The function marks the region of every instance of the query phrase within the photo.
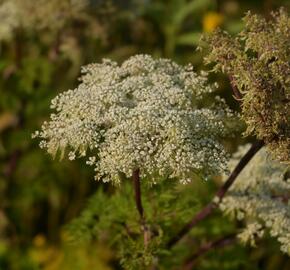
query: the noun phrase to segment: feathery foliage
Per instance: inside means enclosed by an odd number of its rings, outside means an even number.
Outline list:
[[[150,241],[144,249],[144,237],[137,211],[133,211],[134,206],[133,191],[133,184],[129,181],[125,181],[120,187],[115,189],[111,194],[107,192],[102,188],[95,193],[89,200],[84,210],[66,228],[66,232],[68,236],[68,240],[72,245],[77,246],[81,244],[95,242],[100,244],[104,243],[114,250],[116,249],[117,259],[121,264],[124,269],[147,269],[151,266],[158,265],[158,269],[169,269],[180,266],[185,256],[190,255],[192,251],[188,247],[190,241],[176,250],[168,250],[165,244],[170,237],[176,233],[176,228],[178,228],[196,212],[200,206],[201,202],[195,198],[198,193],[212,192],[205,181],[201,184],[197,181],[184,185],[174,181],[164,180],[153,187],[144,181],[142,186],[144,210],[146,217],[147,227],[150,232]],[[216,220],[206,224],[201,228],[196,229],[192,235],[196,238],[206,233],[215,237],[223,233],[228,233],[233,230],[234,224],[230,223],[226,220]],[[182,199],[179,197],[182,193]]]
[[[194,72],[191,66],[183,67],[161,57],[168,57],[180,63],[192,63],[197,70],[201,69],[202,54],[194,51],[202,31],[210,33],[219,26],[233,34],[241,30],[240,11],[258,6],[260,12],[268,13],[274,6],[290,4],[287,0],[266,1],[240,0],[222,1],[200,0],[124,0],[59,0],[0,0],[0,202],[0,269],[82,270],[87,269],[175,269],[226,270],[289,269],[290,261],[279,249],[289,255],[289,222],[288,213],[289,169],[268,157],[264,150],[251,160],[222,201],[211,201],[215,194],[226,194],[227,181],[209,175],[224,173],[228,159],[225,149],[233,149],[241,140],[239,123],[222,99],[216,97],[215,89],[234,108],[242,105],[242,116],[248,127],[247,134],[263,139],[278,159],[287,162],[289,115],[289,21],[286,9],[274,13],[270,21],[259,15],[247,14],[245,28],[236,39],[223,32],[212,34],[217,40],[209,41],[212,52],[226,51],[238,59],[215,59],[217,69],[224,69],[230,78],[239,102],[233,100],[224,76],[220,73],[207,80],[207,74]],[[29,136],[49,115],[49,102],[58,93],[57,89],[72,89],[55,97],[52,106],[54,111],[51,118],[37,135],[44,138],[42,144],[51,154],[80,160],[60,164],[41,152]],[[96,169],[96,178],[120,185],[116,188],[93,181],[93,170],[84,165],[84,159]],[[76,81],[81,66],[103,58],[115,59],[84,67],[79,86]],[[229,163],[233,175],[238,174],[234,167],[245,152],[245,147]],[[129,177],[140,169],[139,193]],[[243,247],[235,238],[235,234],[243,242],[247,242],[259,248]],[[190,223],[194,225],[180,238],[179,232]],[[77,245],[67,243],[67,230]],[[84,200],[93,193],[88,205],[82,210]],[[221,216],[218,207],[233,219]],[[143,214],[140,217],[140,205],[133,200],[140,199]],[[63,234],[62,226],[72,221],[66,230]],[[219,82],[219,87],[211,83],[213,77]],[[172,239],[179,239],[173,246],[169,245]],[[197,181],[201,175],[207,181]],[[151,53],[153,57],[139,53]],[[206,259],[199,259],[206,253]]]

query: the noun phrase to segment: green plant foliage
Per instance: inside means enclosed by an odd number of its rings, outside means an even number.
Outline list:
[[[201,35],[215,30],[218,26],[234,35],[244,29],[241,17],[247,10],[266,16],[280,6],[289,7],[289,0],[227,0],[223,1],[175,0],[48,0],[0,0],[0,269],[7,270],[108,270],[128,268],[141,269],[151,264],[158,269],[184,269],[184,262],[202,246],[229,233],[238,232],[245,226],[244,221],[232,221],[225,218],[217,210],[211,219],[205,220],[197,226],[170,251],[164,246],[214,195],[214,191],[222,184],[219,178],[196,179],[186,186],[178,184],[179,178],[173,180],[157,178],[158,185],[151,187],[146,186],[152,179],[142,179],[142,199],[146,224],[152,231],[145,250],[143,225],[136,210],[131,179],[124,178],[124,184],[118,189],[93,181],[94,173],[82,160],[57,162],[38,148],[36,140],[31,140],[31,135],[49,116],[51,99],[67,89],[76,89],[81,66],[108,58],[120,64],[133,55],[140,54],[150,54],[155,59],[167,57],[180,65],[191,63],[198,71],[204,69],[202,53],[195,51]],[[282,254],[280,246],[266,235],[263,239],[257,240],[257,248],[235,244],[210,250],[196,261],[193,269],[210,270],[226,269],[231,270],[290,269],[290,258]],[[218,73],[209,77],[210,85],[216,80],[220,86],[215,93],[223,98],[231,109],[238,109],[238,103],[233,99],[227,78]],[[234,152],[238,145],[244,142],[238,129],[233,136],[220,141],[229,152]],[[200,107],[205,108],[212,104],[214,92],[203,99]],[[129,237],[126,227],[127,222],[134,235]],[[71,239],[84,241],[72,244]],[[228,125],[241,124],[234,120]],[[91,197],[91,201],[86,205],[86,201]],[[82,217],[87,212],[87,218]]]
[[[177,255],[174,250],[170,251],[166,248],[165,244],[170,237],[176,233],[177,229],[197,211],[200,206],[200,202],[195,195],[201,192],[206,192],[206,183],[183,185],[164,179],[163,183],[151,186],[145,184],[142,186],[144,210],[146,214],[146,226],[150,234],[150,240],[148,245],[144,250],[144,232],[140,222],[138,213],[135,208],[134,196],[132,196],[133,186],[131,179],[127,179],[121,186],[109,193],[101,189],[92,196],[88,202],[87,207],[81,212],[80,216],[71,222],[66,229],[69,236],[68,239],[72,244],[77,245],[85,242],[90,243],[94,241],[108,244],[112,249],[116,250],[117,258],[121,265],[126,269],[148,269],[148,267],[158,263],[158,267],[168,267],[180,264],[186,255],[191,254],[186,245],[190,245],[190,240],[181,247],[178,247],[178,251]],[[206,232],[216,237],[233,229],[233,225],[226,222],[217,220],[213,223],[205,224],[204,228],[200,228],[193,231],[191,237],[196,237],[201,236]],[[182,194],[182,200],[180,200],[180,194]]]

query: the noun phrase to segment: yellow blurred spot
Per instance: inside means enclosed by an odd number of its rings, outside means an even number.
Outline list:
[[[216,28],[222,24],[224,20],[224,16],[222,14],[214,12],[209,12],[204,15],[202,23],[203,23],[203,28],[204,32],[211,32],[215,30]]]
[[[39,234],[35,236],[33,240],[33,242],[34,246],[39,247],[43,247],[46,243],[46,239],[44,235],[40,234]]]
[[[7,128],[11,127],[16,125],[18,121],[17,116],[9,112],[5,112],[1,114],[0,115],[0,132],[1,132]]]

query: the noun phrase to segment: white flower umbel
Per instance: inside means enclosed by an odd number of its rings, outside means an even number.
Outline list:
[[[8,40],[11,39],[14,29],[18,27],[19,25],[18,17],[19,15],[19,11],[15,5],[15,3],[11,1],[2,1],[0,0],[0,41],[4,40]]]
[[[237,180],[233,185],[228,193],[221,202],[220,207],[226,214],[241,220],[245,220],[248,225],[246,229],[238,237],[244,242],[249,242],[254,246],[254,239],[263,236],[266,228],[272,237],[275,237],[281,244],[281,250],[290,255],[290,206],[289,202],[290,198],[290,168],[285,165],[271,159],[265,149],[261,149],[257,154],[240,174]],[[245,146],[240,148],[228,165],[232,168],[237,164],[239,160],[247,150],[249,146]]]
[[[88,2],[87,0],[11,0],[0,0],[0,40],[6,40],[11,38],[16,29],[21,28],[28,30],[60,30],[68,21],[81,15]]]
[[[101,179],[106,182],[111,181],[116,184],[120,182],[120,174],[130,177],[134,169],[139,168],[141,177],[145,177],[154,183],[159,176],[179,179],[184,183],[190,181],[195,173],[215,174],[224,171],[227,163],[227,155],[223,147],[218,141],[218,137],[225,135],[225,119],[233,116],[222,100],[218,98],[209,108],[202,108],[203,98],[211,93],[216,87],[208,84],[206,74],[198,75],[194,73],[191,66],[183,67],[167,59],[154,60],[150,55],[136,55],[127,60],[120,66],[115,62],[106,59],[100,64],[91,64],[82,69],[81,83],[77,88],[60,94],[53,100],[51,106],[56,112],[51,115],[50,121],[44,123],[41,130],[34,135],[43,139],[39,145],[54,156],[59,151],[63,157],[67,148],[70,161],[76,157],[89,155],[87,164],[95,165],[96,179]]]

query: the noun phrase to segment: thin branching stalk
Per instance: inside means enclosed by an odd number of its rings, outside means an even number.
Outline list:
[[[230,75],[229,78],[231,86],[234,96],[236,100],[240,101],[243,97],[241,93],[237,87],[236,86],[234,79],[232,75]]]
[[[180,269],[181,270],[192,270],[195,265],[198,259],[206,253],[213,249],[220,248],[233,244],[236,242],[236,234],[230,234],[214,241],[209,242],[201,246],[194,254],[187,258],[185,262]]]
[[[240,161],[226,181],[220,188],[217,192],[215,196],[220,202],[236,179],[237,177],[243,169],[253,157],[264,145],[264,141],[256,141],[247,152]],[[188,234],[193,227],[199,222],[203,220],[212,213],[214,209],[218,207],[218,204],[213,200],[209,203],[200,211],[180,230],[178,234],[171,238],[167,245],[168,248],[171,248],[178,242],[187,234]]]

